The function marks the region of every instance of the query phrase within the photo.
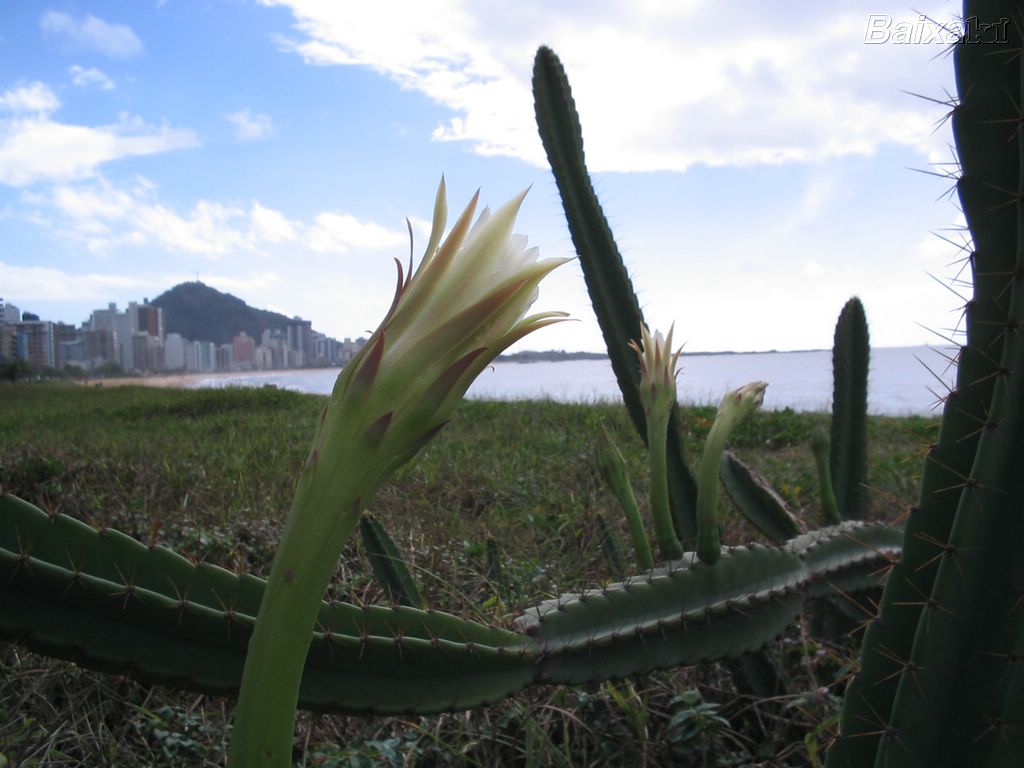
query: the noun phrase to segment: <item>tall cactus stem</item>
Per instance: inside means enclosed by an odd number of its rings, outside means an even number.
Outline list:
[[[1019,0],[968,0],[963,4],[964,34],[953,50],[958,99],[951,120],[961,173],[956,186],[974,249],[969,258],[974,290],[962,313],[966,340],[960,351],[955,385],[946,400],[938,440],[929,450],[922,475],[920,501],[906,520],[902,561],[892,569],[883,592],[879,617],[864,634],[860,670],[847,689],[839,739],[828,754],[828,768],[868,765],[901,766],[1014,765],[987,756],[997,743],[1010,744],[1023,713],[1016,711],[1015,720],[1003,721],[998,709],[1015,677],[1007,668],[991,676],[984,661],[1017,658],[1022,649],[1009,641],[1020,622],[1019,589],[1007,567],[1024,549],[1019,522],[1021,426],[1019,382],[1022,373],[1020,276],[1022,272],[1022,137],[1019,129],[1022,98],[1022,21]]]
[[[864,308],[860,300],[853,296],[844,306],[837,321],[834,335],[833,358],[833,410],[830,439],[830,468],[834,486],[837,505],[843,519],[863,519],[865,512],[865,493],[867,474],[866,426],[867,422],[867,394],[870,351],[868,330]]]
[[[639,394],[639,373],[629,344],[643,324],[643,316],[629,276],[588,174],[584,155],[582,131],[567,77],[560,61],[551,49],[541,46],[536,54],[533,73],[533,90],[538,128],[562,201],[567,221],[599,325],[606,343],[610,360],[628,412],[641,438],[648,444],[647,425]],[[679,537],[689,545],[696,537],[696,482],[684,459],[678,435],[678,410],[673,408],[668,428],[666,449],[673,519]]]

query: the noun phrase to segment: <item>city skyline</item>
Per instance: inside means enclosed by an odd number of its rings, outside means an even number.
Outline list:
[[[748,0],[731,9],[729,31],[721,30],[720,11],[709,2],[521,5],[511,25],[492,8],[451,1],[374,7],[284,0],[190,4],[164,0],[131,4],[67,0],[58,6],[7,4],[0,17],[0,296],[65,323],[110,300],[121,304],[195,278],[257,306],[307,318],[334,337],[372,331],[391,302],[395,258],[408,259],[407,215],[421,248],[438,179],[445,174],[453,212],[482,186],[482,201],[493,206],[530,187],[517,227],[548,258],[574,255],[557,194],[534,127],[529,79],[534,50],[547,43],[561,56],[574,89],[593,177],[651,326],[675,331],[688,351],[828,348],[836,315],[851,294],[863,299],[876,346],[899,346],[938,342],[958,320],[957,274],[962,217],[948,199],[951,141],[943,104],[953,90],[946,36],[957,29],[957,4],[935,0],[913,12],[892,2],[791,3],[784,14]],[[577,265],[570,264],[546,279],[537,308],[568,310],[576,321],[549,328],[517,348],[600,351],[604,348]]]
[[[19,360],[36,374],[76,372],[81,375],[97,373],[110,374],[114,369],[129,375],[163,372],[197,372],[292,369],[296,368],[344,366],[366,342],[364,337],[336,339],[313,329],[311,322],[300,317],[285,318],[283,327],[263,329],[258,340],[242,329],[237,330],[229,342],[220,343],[210,338],[188,338],[177,332],[166,332],[163,307],[149,303],[148,298],[130,302],[122,312],[114,301],[91,311],[88,318],[77,325],[51,320],[7,302],[0,296],[0,365]]]

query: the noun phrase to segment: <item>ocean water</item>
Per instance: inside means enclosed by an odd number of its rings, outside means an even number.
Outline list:
[[[716,404],[725,392],[751,381],[762,380],[769,382],[764,407],[770,409],[792,408],[803,411],[828,411],[831,406],[832,375],[830,351],[682,356],[677,390],[681,404]],[[568,402],[622,401],[609,361],[605,360],[577,361],[521,363],[498,362],[483,371],[467,393],[470,398],[505,400],[546,399]],[[950,350],[930,347],[873,348],[869,370],[868,412],[875,414],[900,415],[937,413],[939,398],[947,391],[955,372],[948,362]],[[270,385],[308,393],[329,394],[339,369],[312,369],[213,376],[196,381],[195,387],[254,386]]]

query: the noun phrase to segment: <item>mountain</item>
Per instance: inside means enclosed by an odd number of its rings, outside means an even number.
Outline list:
[[[177,333],[192,341],[212,341],[216,343],[229,343],[233,337],[242,331],[259,341],[264,330],[273,329],[284,331],[291,319],[281,314],[251,307],[238,298],[197,281],[179,284],[152,300],[151,304],[163,310],[165,333]]]

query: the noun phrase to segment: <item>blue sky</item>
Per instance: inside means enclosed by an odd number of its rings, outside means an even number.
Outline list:
[[[937,234],[961,242],[962,217],[946,193],[952,183],[911,169],[946,171],[953,156],[944,107],[907,93],[944,100],[953,89],[952,67],[938,24],[953,24],[959,4],[933,1],[914,8],[891,2],[730,2],[675,0],[485,3],[458,0],[362,3],[304,0],[132,1],[0,4],[0,298],[46,318],[79,324],[96,307],[150,298],[183,280],[199,278],[252,304],[311,319],[315,328],[341,338],[374,329],[392,300],[395,257],[407,257],[406,216],[423,246],[437,181],[445,174],[451,209],[460,209],[478,187],[492,208],[531,186],[516,227],[548,258],[574,255],[560,204],[534,125],[529,79],[536,46],[548,43],[562,57],[575,93],[594,179],[652,327],[675,329],[690,351],[829,347],[835,317],[849,295],[862,297],[876,346],[930,343],[957,321],[959,299],[949,289],[960,253]],[[603,349],[577,263],[569,263],[545,280],[536,308],[568,310],[577,321],[540,330],[516,348]],[[916,36],[917,42],[896,42],[898,28]],[[872,22],[882,40],[865,43]]]

